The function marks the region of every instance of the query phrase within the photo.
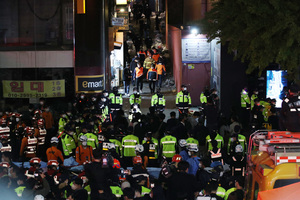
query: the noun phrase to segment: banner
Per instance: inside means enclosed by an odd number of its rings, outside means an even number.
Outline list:
[[[50,98],[61,97],[65,97],[65,80],[49,80],[27,81],[6,80],[2,80],[3,90],[3,98]]]
[[[185,63],[209,63],[211,62],[210,51],[210,43],[207,42],[207,39],[193,38],[195,39],[186,38],[188,39],[182,39],[182,62]]]
[[[102,92],[104,89],[104,75],[99,75],[97,76],[76,76],[76,92],[79,93],[81,92],[90,93]]]

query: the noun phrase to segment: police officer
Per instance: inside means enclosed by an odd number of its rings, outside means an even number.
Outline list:
[[[150,69],[148,70],[147,75],[147,79],[149,82],[149,86],[151,93],[151,94],[155,93],[155,87],[158,76],[157,73],[157,69],[156,71],[155,66],[156,65],[152,64]]]
[[[74,156],[75,151],[76,147],[76,144],[73,135],[74,135],[74,131],[70,126],[66,126],[64,132],[60,136],[63,149],[64,156],[68,158],[68,157],[73,156]]]
[[[255,104],[254,100],[255,102],[255,99],[258,99],[258,91],[259,90],[255,89],[254,88],[253,93],[251,96],[251,100],[250,98],[251,102],[251,110],[252,110]]]
[[[211,142],[212,146],[212,150],[209,151],[209,155],[212,163],[215,162],[222,162],[220,163],[224,164],[223,160],[222,149],[217,147],[218,143],[216,140],[212,140]]]
[[[118,91],[118,88],[117,87],[113,87],[113,91],[110,93],[108,97],[110,101],[110,111],[113,115],[114,116],[116,115],[116,111],[122,109],[123,102],[122,93],[121,95]]]
[[[170,162],[171,161],[173,156],[176,154],[177,144],[177,139],[169,134],[169,132],[166,132],[166,135],[160,140],[160,144],[161,150],[160,148],[161,154],[159,154],[166,157],[168,162]]]
[[[132,109],[134,105],[138,105],[138,108],[140,108],[141,101],[141,97],[139,93],[138,94],[137,89],[135,86],[133,89],[133,94],[131,94],[129,98],[129,102],[131,106],[131,110]]]
[[[208,151],[212,150],[213,147],[212,146],[211,142],[213,139],[217,141],[218,144],[217,145],[218,148],[223,148],[224,143],[224,139],[223,138],[220,134],[215,131],[217,130],[212,130],[208,136],[206,138],[206,146]]]
[[[243,126],[243,127],[247,127],[247,124],[249,120],[250,115],[249,110],[250,112],[250,106],[251,108],[250,104],[250,102],[251,104],[250,99],[248,95],[248,88],[246,87],[244,87],[241,92],[241,118]]]
[[[294,132],[299,132],[300,130],[300,104],[299,89],[298,85],[292,85],[289,90],[288,98],[285,98],[282,102],[282,106],[280,119],[280,123],[282,127],[281,129],[284,130],[286,130]]]
[[[165,98],[163,94],[162,95],[161,90],[162,89],[158,88],[156,94],[153,95],[151,99],[151,107],[154,107],[157,113],[158,112],[163,112],[165,107]]]
[[[135,147],[138,143],[139,145],[139,138],[134,135],[130,134],[132,135],[128,135],[124,137],[123,137],[122,141],[123,153],[123,157],[124,161],[127,166],[131,166],[132,160],[133,157],[136,156]]]
[[[234,151],[231,155],[230,160],[230,164],[232,172],[232,176],[245,176],[246,159],[245,158],[244,154],[244,150],[241,144],[237,143],[239,144],[235,145]]]
[[[190,94],[187,90],[187,87],[184,85],[181,86],[181,91],[177,93],[176,98],[176,106],[178,107],[180,115],[184,113],[188,113],[188,110],[191,105],[191,99]]]
[[[235,134],[232,135],[228,143],[228,147],[227,149],[228,155],[232,154],[235,150],[235,146],[238,144],[242,145],[244,152],[243,152],[244,154],[247,149],[247,144],[246,137],[244,135],[240,134],[239,133],[240,127],[237,125],[236,124],[235,131],[236,131]]]

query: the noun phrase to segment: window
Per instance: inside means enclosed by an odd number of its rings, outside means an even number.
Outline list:
[[[300,182],[300,179],[279,179],[277,180],[276,180],[274,185],[274,189],[277,188],[281,187],[295,183]]]

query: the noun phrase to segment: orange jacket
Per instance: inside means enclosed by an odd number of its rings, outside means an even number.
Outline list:
[[[137,66],[135,69],[135,71],[134,78],[138,78],[142,76],[143,76],[143,67],[138,68]]]
[[[91,146],[88,146],[85,148],[81,145],[76,148],[76,162],[80,165],[81,165],[85,162],[89,162],[93,160],[92,152],[93,150]]]
[[[36,157],[37,142],[37,138],[36,140],[36,144],[32,145],[30,146],[33,146],[35,148],[35,152],[34,150],[31,154],[26,154],[25,151],[27,147],[28,145],[29,147],[28,141],[28,137],[23,137],[20,150],[20,156],[23,157],[21,156],[25,155],[25,157],[29,158]]]
[[[61,161],[64,162],[64,159],[61,151],[54,146],[53,146],[49,148],[48,148],[46,152],[48,162],[50,160],[55,160],[57,161],[59,157]]]
[[[44,117],[45,123],[45,127],[46,129],[50,129],[52,128],[54,124],[54,120],[51,112],[43,112],[42,115],[43,119]]]
[[[160,55],[161,54],[155,54],[151,57],[156,61],[154,62],[158,62]]]
[[[164,74],[163,73],[163,71],[166,72],[166,70],[165,65],[159,64],[157,64],[155,68],[157,70],[157,74],[160,75]]]

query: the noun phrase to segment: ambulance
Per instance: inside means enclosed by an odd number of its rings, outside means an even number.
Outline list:
[[[269,190],[285,186],[293,183],[300,182],[300,132],[277,131],[259,130],[250,135],[249,142],[247,160],[247,166],[246,187],[247,191],[246,200],[256,200],[258,196],[258,192],[261,191]]]

